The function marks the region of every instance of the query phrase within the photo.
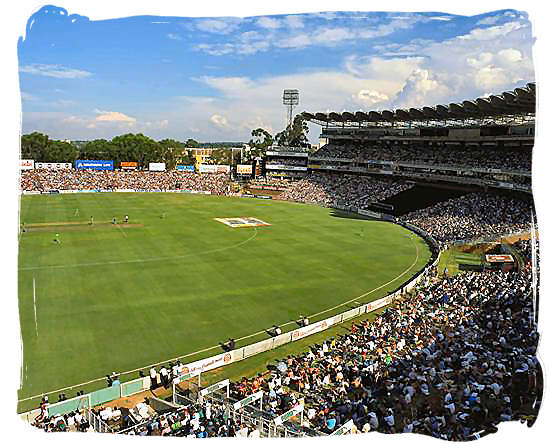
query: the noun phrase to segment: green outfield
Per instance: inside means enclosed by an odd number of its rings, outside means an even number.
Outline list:
[[[23,343],[22,384],[19,400],[100,378],[113,371],[129,371],[185,355],[183,362],[222,352],[217,343],[231,337],[238,339],[237,347],[267,338],[264,329],[278,323],[286,331],[296,328],[293,322],[302,314],[309,315],[312,322],[351,308],[352,304],[376,299],[396,288],[424,266],[429,258],[429,249],[422,239],[399,226],[390,223],[351,218],[322,207],[277,201],[170,193],[94,193],[29,196],[22,196],[20,220],[26,227],[19,240],[19,313]],[[232,228],[214,218],[255,218],[270,226]],[[114,216],[120,223],[127,213],[130,224],[110,224]]]

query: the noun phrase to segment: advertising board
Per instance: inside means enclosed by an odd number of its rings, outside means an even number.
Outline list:
[[[149,171],[164,171],[166,170],[166,166],[165,163],[149,163]]]
[[[237,174],[252,174],[252,165],[237,164]]]
[[[232,363],[234,358],[233,355],[233,351],[227,352],[208,358],[200,360],[184,365],[182,373],[184,374],[196,372],[204,372],[222,366]]]
[[[217,169],[215,165],[201,164],[199,167],[199,173],[216,173],[217,171]]]
[[[189,172],[194,173],[195,170],[194,165],[177,165],[176,168],[179,171]]]
[[[49,163],[39,162],[35,163],[35,169],[59,170],[65,170],[72,169],[72,167],[71,163]]]
[[[502,263],[509,262],[513,263],[514,259],[512,255],[507,254],[503,254],[497,255],[499,254],[488,254],[484,257],[486,257],[486,261],[490,263]]]
[[[75,160],[75,168],[78,169],[106,170],[114,170],[114,161],[110,160]]]
[[[225,173],[229,174],[230,172],[230,166],[228,165],[217,165],[216,168],[216,172],[219,173]]]
[[[295,341],[318,332],[320,332],[328,328],[332,323],[332,319],[326,319],[328,320],[323,320],[301,328],[294,330],[291,335],[292,341]]]
[[[271,156],[292,157],[308,157],[308,152],[294,152],[274,151],[266,151],[266,155]]]
[[[23,170],[31,170],[35,168],[34,165],[34,160],[25,159],[21,159],[20,162],[20,169]]]
[[[229,173],[230,169],[230,165],[217,165],[201,164],[199,167],[199,173]]]
[[[136,170],[138,166],[138,163],[133,161],[128,161],[124,162],[120,162],[120,168],[123,170]]]
[[[279,164],[266,164],[266,169],[271,170],[282,170],[303,171],[307,171],[307,167],[305,166],[298,166]]]

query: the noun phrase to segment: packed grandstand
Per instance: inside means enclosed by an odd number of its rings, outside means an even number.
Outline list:
[[[536,419],[542,396],[542,370],[536,355],[538,340],[536,306],[538,241],[532,246],[533,204],[531,195],[520,189],[508,194],[472,183],[462,189],[458,197],[444,198],[390,217],[392,221],[411,224],[436,241],[438,251],[460,242],[497,239],[509,235],[528,235],[509,241],[517,256],[516,268],[464,272],[451,276],[439,272],[436,264],[430,264],[412,291],[397,296],[391,305],[373,319],[353,322],[347,333],[311,346],[307,352],[285,357],[276,365],[250,378],[246,376],[229,383],[229,395],[183,396],[160,401],[152,391],[134,408],[117,406],[117,401],[105,406],[50,413],[51,402],[44,398],[32,424],[47,431],[105,431],[136,435],[205,437],[296,435],[318,435],[376,431],[386,433],[414,432],[448,440],[471,440],[496,431],[500,421],[520,420],[531,425]],[[519,147],[509,148],[389,144],[385,141],[342,140],[334,139],[312,155],[309,163],[328,160],[341,168],[341,160],[371,160],[492,170],[491,174],[528,173],[498,180],[507,184],[530,182],[531,149]],[[276,191],[271,198],[357,211],[413,191],[417,181],[405,175],[366,175],[346,170],[312,168],[303,179],[255,178],[240,185],[251,189]],[[233,194],[229,174],[199,174],[174,171],[158,172],[136,171],[52,170],[34,169],[21,173],[21,190],[46,193],[53,190],[121,190],[149,191],[186,190],[220,195]],[[182,362],[169,362],[151,369],[148,378],[150,388],[176,389],[183,372]],[[235,407],[243,400],[260,392],[261,407]],[[534,85],[516,95],[529,102]],[[289,161],[289,165],[305,165],[303,161]],[[483,110],[491,115],[489,99]],[[310,114],[311,119],[323,120],[321,116]],[[514,104],[525,111],[520,99]],[[508,104],[500,105],[510,113]],[[498,96],[493,108],[498,108]]]

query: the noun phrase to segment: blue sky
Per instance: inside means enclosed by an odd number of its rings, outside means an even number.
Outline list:
[[[19,73],[23,112],[22,133],[41,131],[54,138],[75,140],[113,137],[124,132],[141,132],[156,139],[169,137],[181,140],[192,138],[202,141],[247,141],[253,128],[262,127],[276,133],[284,127],[285,111],[281,103],[282,89],[299,88],[301,97],[297,111],[364,110],[420,106],[460,101],[506,90],[535,80],[531,49],[534,40],[527,14],[513,10],[504,10],[473,16],[461,16],[442,13],[400,13],[336,12],[239,18],[233,17],[197,18],[144,16],[94,21],[59,7],[47,6],[32,15],[28,21],[25,38],[18,42]],[[317,143],[318,128],[312,126],[311,143]]]

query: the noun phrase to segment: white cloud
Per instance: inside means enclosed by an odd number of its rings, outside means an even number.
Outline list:
[[[25,73],[50,77],[59,78],[69,79],[80,78],[84,78],[92,75],[92,73],[84,70],[81,70],[65,67],[61,65],[43,64],[31,64],[29,65],[21,66],[19,69],[20,72]]]
[[[509,82],[509,78],[505,70],[502,68],[489,65],[478,70],[475,77],[476,86],[481,89],[494,91],[494,89],[505,85]]]
[[[521,23],[517,21],[511,21],[513,22],[508,22],[502,25],[494,26],[487,28],[478,28],[471,30],[468,34],[456,37],[457,39],[468,40],[476,40],[480,41],[487,40],[492,40],[499,37],[502,37],[513,31],[520,29],[527,25]]]
[[[231,98],[240,96],[243,92],[253,87],[253,83],[248,77],[220,77],[205,76],[193,80],[198,80],[214,88],[223,92],[226,97]]]
[[[136,123],[136,118],[128,116],[120,112],[112,111],[104,111],[96,110],[97,115],[95,120],[99,122],[116,122],[127,123],[128,125],[132,125]]]
[[[477,22],[476,25],[493,25],[499,21],[501,17],[502,16],[496,15],[492,15],[494,16],[489,16],[482,19]]]
[[[182,37],[178,34],[173,33],[169,33],[166,35],[169,39],[174,40],[182,40]]]
[[[344,28],[327,28],[321,30],[314,35],[314,42],[318,44],[330,44],[340,42],[346,40],[352,39],[356,37],[356,33],[348,29]]]
[[[399,30],[408,29],[420,20],[422,16],[412,15],[403,17],[393,16],[387,23],[367,22],[359,20],[347,22],[346,26],[322,26],[312,27],[307,33],[301,30],[305,27],[303,17],[292,15],[279,19],[268,17],[257,18],[255,24],[265,31],[261,33],[261,39],[253,44],[249,43],[251,32],[246,32],[235,36],[226,42],[217,44],[203,43],[196,45],[196,49],[202,50],[212,55],[224,55],[232,53],[243,54],[254,54],[260,51],[265,51],[272,47],[302,49],[312,45],[333,46],[351,41],[370,39],[389,35]],[[339,17],[335,14],[323,14],[319,16],[327,19]],[[220,24],[216,28],[220,28],[220,32],[228,33],[224,25]],[[201,21],[200,29],[207,28],[205,24]],[[316,16],[315,13],[308,16]]]
[[[227,118],[223,116],[217,114],[213,114],[210,118],[210,122],[211,122],[215,125],[223,129],[230,128]]]
[[[206,19],[198,21],[195,25],[197,29],[203,31],[212,33],[227,34],[233,32],[239,25],[242,19],[230,18],[225,18],[221,19]]]
[[[294,36],[282,39],[273,43],[275,46],[283,48],[300,48],[308,46],[312,44],[311,38],[306,34],[299,34]]]
[[[285,19],[286,25],[290,28],[296,29],[299,28],[304,28],[304,24],[302,19],[300,16],[296,15],[289,15],[285,17]]]
[[[143,125],[147,130],[156,129],[164,129],[168,127],[169,121],[166,119],[162,119],[164,120],[151,122],[152,121],[146,121]]]
[[[407,79],[401,91],[398,92],[393,102],[394,107],[399,108],[422,107],[428,105],[434,105],[438,103],[444,102],[449,93],[448,87],[440,81],[436,80],[433,74],[425,69],[415,69]]]
[[[509,48],[501,50],[497,53],[497,59],[501,61],[502,63],[507,64],[514,64],[522,61],[522,55],[520,51],[516,49],[512,48]]]
[[[344,61],[344,65],[347,71],[359,77],[379,79],[384,79],[403,83],[407,77],[411,74],[413,70],[419,67],[425,60],[423,57],[398,57],[392,58],[370,57],[360,57],[356,55],[350,55]]]
[[[383,93],[373,90],[363,89],[353,96],[354,101],[358,103],[359,105],[363,105],[367,107],[371,107],[377,104],[389,101],[389,96]]]
[[[269,29],[276,29],[281,27],[282,25],[280,20],[271,18],[266,16],[262,17],[260,17],[256,22],[256,24],[262,28]]]

